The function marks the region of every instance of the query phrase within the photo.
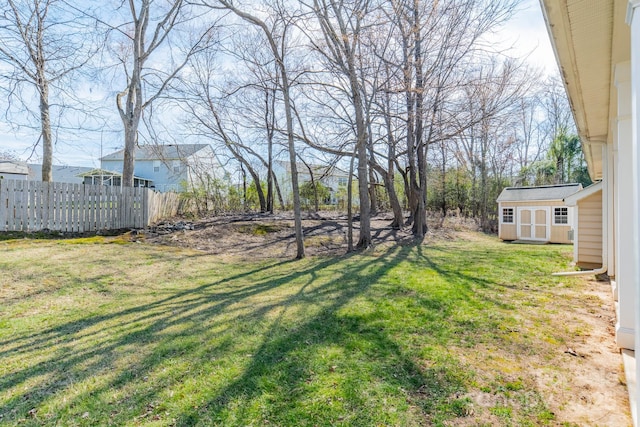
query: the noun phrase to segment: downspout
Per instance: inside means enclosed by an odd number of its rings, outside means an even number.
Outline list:
[[[569,276],[592,275],[598,275],[607,273],[608,269],[608,233],[609,205],[609,193],[608,188],[603,181],[602,190],[602,265],[599,269],[552,273],[552,276]],[[603,177],[607,176],[608,168],[608,160],[607,143],[603,141],[589,141],[590,145],[595,144],[600,145],[602,151]]]

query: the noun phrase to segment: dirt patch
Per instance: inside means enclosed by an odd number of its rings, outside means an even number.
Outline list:
[[[569,366],[566,374],[560,376],[540,366],[536,370],[539,386],[546,391],[559,419],[569,419],[577,425],[622,426],[631,425],[628,396],[620,351],[615,344],[615,310],[609,281],[597,281],[592,275],[583,277],[586,285],[581,296],[571,292],[560,296],[564,302],[565,310],[560,310],[554,324],[570,332],[572,339],[565,343],[565,348],[562,354],[557,354],[553,361],[554,365]]]
[[[139,234],[146,242],[194,249],[214,254],[245,259],[292,258],[296,252],[294,221],[291,214],[264,215],[258,214],[248,214],[206,218],[195,221],[189,221],[177,218],[159,224]],[[317,214],[304,214],[303,219],[303,231],[305,238],[305,253],[309,256],[332,256],[344,254],[347,250],[347,216],[324,212]],[[404,244],[414,240],[409,226],[401,231],[390,227],[392,216],[380,215],[373,218],[371,222],[373,245]],[[455,237],[461,232],[478,229],[474,221],[452,217],[443,221],[439,218],[429,218],[429,229],[425,241]],[[353,239],[357,243],[360,223],[354,220]]]
[[[622,427],[632,425],[628,395],[620,351],[615,344],[615,326],[614,307],[610,284],[585,275],[582,279],[584,286],[568,288],[560,286],[552,292],[557,313],[546,320],[546,328],[561,332],[562,342],[546,336],[538,340],[536,349],[517,345],[500,349],[478,346],[464,357],[468,365],[476,367],[478,382],[490,383],[498,371],[507,385],[506,390],[497,391],[493,388],[472,392],[465,396],[472,402],[472,415],[466,418],[459,418],[446,424],[450,426],[505,425],[509,408],[517,408],[521,411],[536,412],[542,420],[548,418],[548,425],[559,426],[599,426]],[[523,327],[511,333],[535,335],[540,333],[541,326],[523,322]],[[521,307],[523,318],[535,318],[535,314],[525,314],[533,308]]]

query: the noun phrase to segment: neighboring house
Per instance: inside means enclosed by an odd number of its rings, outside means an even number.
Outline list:
[[[89,167],[58,165],[52,165],[52,172],[53,182],[59,182],[79,184],[83,182],[83,178],[79,176],[93,169]],[[28,164],[29,174],[28,179],[34,181],[42,181],[42,164]]]
[[[617,304],[616,343],[623,351],[627,383],[630,392],[634,424],[637,425],[637,411],[640,396],[637,391],[640,358],[634,358],[634,349],[640,342],[640,236],[640,0],[600,0],[587,2],[583,0],[541,0],[544,15],[569,98],[592,180],[601,182],[601,207],[598,215],[592,215],[596,222],[601,216],[602,232],[602,264],[588,274],[606,273],[611,279]],[[576,235],[577,245],[585,236],[579,227]]]
[[[0,160],[0,179],[27,180],[28,175],[29,171],[26,163],[20,161],[8,160]]]
[[[174,191],[178,192],[197,187],[210,178],[223,177],[224,173],[210,145],[206,144],[180,144],[178,145],[140,145],[135,150],[135,155],[134,175],[142,179],[153,182],[152,187],[161,192]],[[120,150],[101,158],[101,170],[122,173],[124,156],[124,150]]]
[[[581,184],[563,184],[532,187],[508,187],[503,190],[497,200],[499,208],[499,238],[506,241],[519,240],[534,241],[554,243],[572,243],[570,232],[573,225],[573,208],[569,207],[562,199],[583,189]]]
[[[312,173],[314,182],[320,182],[329,189],[330,199],[320,203],[335,205],[339,203],[342,198],[346,198],[349,173],[335,166],[326,166],[309,164],[309,167],[303,163],[296,163],[299,185],[312,181]],[[290,205],[292,201],[291,169],[290,162],[286,161],[275,161],[273,167],[274,173],[279,183],[285,204]],[[354,193],[354,200],[357,200],[357,189]]]

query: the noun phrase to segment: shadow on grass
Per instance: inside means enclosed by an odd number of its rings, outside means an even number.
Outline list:
[[[385,297],[377,287],[380,279],[418,249],[414,246],[394,247],[376,257],[359,255],[310,261],[274,263],[232,274],[215,281],[182,290],[169,290],[148,302],[67,321],[36,333],[9,338],[0,342],[0,366],[11,359],[13,365],[0,376],[0,389],[8,393],[0,405],[0,422],[12,423],[104,425],[158,421],[173,425],[241,425],[271,423],[282,425],[369,425],[373,424],[416,425],[461,414],[447,406],[453,393],[464,388],[463,375],[446,361],[420,367],[394,332],[388,331],[375,310],[375,302]],[[444,310],[435,298],[423,304],[435,312]]]

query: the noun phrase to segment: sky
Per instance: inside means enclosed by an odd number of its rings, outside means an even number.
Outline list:
[[[504,27],[490,38],[493,43],[501,44],[505,48],[513,49],[510,53],[515,56],[528,56],[529,62],[541,68],[546,75],[558,74],[558,69],[546,29],[538,0],[523,0],[518,12]],[[57,141],[54,150],[54,164],[61,165],[96,167],[100,166],[99,158],[123,146],[121,133],[110,130],[101,132],[85,133],[70,140],[61,138]],[[22,160],[32,163],[41,163],[41,148],[39,145],[34,151],[33,147],[39,136],[37,132],[32,129],[13,129],[0,119],[0,152],[10,152],[16,155]],[[122,126],[116,113],[114,104],[113,118],[114,122],[112,128],[118,129]],[[114,92],[109,88],[95,88],[104,93]],[[106,99],[107,104],[116,103],[111,99]]]
[[[539,0],[523,0],[519,12],[510,21],[500,33],[499,33],[504,43],[513,45],[517,52],[522,55],[528,55],[529,61],[541,67],[547,75],[555,74],[559,73],[554,53],[549,39],[540,5]]]

